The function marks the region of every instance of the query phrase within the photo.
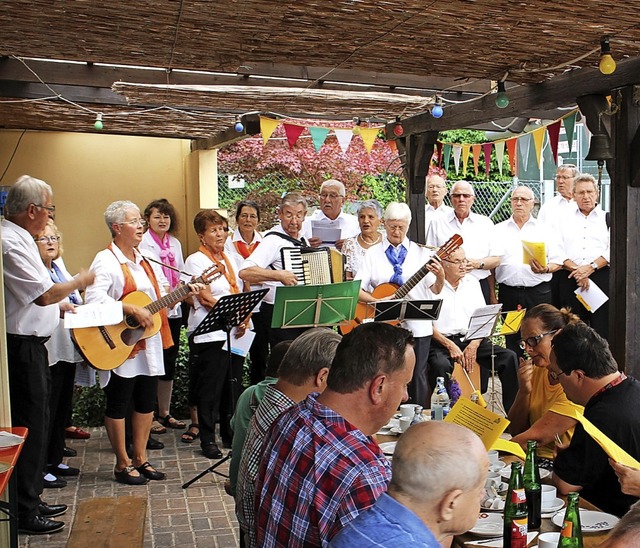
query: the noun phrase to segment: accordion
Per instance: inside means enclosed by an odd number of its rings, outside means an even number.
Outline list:
[[[293,272],[301,285],[326,285],[344,281],[344,257],[338,250],[324,247],[317,248],[305,247],[281,248],[281,254],[283,269]]]

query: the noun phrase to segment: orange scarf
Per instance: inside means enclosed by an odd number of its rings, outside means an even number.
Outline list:
[[[241,292],[237,284],[235,273],[233,268],[224,252],[220,252],[224,263],[224,265],[214,257],[212,253],[202,245],[197,249],[210,259],[219,269],[221,273],[223,273],[229,284],[230,288],[232,294],[236,294]]]
[[[255,249],[259,244],[261,242],[257,241],[250,244],[248,244],[242,240],[238,240],[233,243],[239,254],[245,259],[248,258]]]

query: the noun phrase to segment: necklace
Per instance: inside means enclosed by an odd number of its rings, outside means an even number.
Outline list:
[[[382,237],[383,236],[379,233],[378,233],[376,238],[374,241],[370,242],[366,240],[362,234],[362,233],[358,234],[358,237],[363,245],[363,247],[367,246],[368,247],[375,245],[381,241]]]

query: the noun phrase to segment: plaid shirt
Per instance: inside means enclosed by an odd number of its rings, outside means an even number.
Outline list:
[[[266,388],[263,398],[254,415],[250,421],[242,451],[236,489],[236,513],[240,527],[248,537],[246,539],[249,547],[256,547],[254,500],[255,494],[255,484],[262,454],[262,447],[266,433],[273,423],[281,413],[295,404],[293,400],[272,385]]]
[[[376,443],[329,408],[316,401],[316,393],[281,415],[275,422],[266,437],[256,485],[255,507],[257,518],[257,540],[260,547],[280,546],[289,548],[316,546],[326,546],[331,538],[347,523],[354,519],[363,510],[373,505],[378,497],[384,492],[391,477],[391,466]]]

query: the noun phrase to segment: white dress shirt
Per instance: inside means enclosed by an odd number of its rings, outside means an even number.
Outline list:
[[[577,209],[577,203],[572,199],[568,200],[560,194],[556,194],[554,197],[542,204],[537,215],[537,219],[547,224],[552,230],[556,231],[560,229],[565,218]]]
[[[466,335],[468,330],[469,321],[474,311],[486,305],[478,280],[471,276],[465,275],[460,281],[456,290],[445,280],[443,288],[439,296],[443,301],[439,316],[435,323],[436,327],[440,333],[446,336],[457,335]]]
[[[444,204],[444,201],[438,208],[434,208],[428,201],[426,201],[425,208],[425,235],[428,231],[429,226],[433,219],[439,215],[446,214],[452,212],[453,208]]]
[[[355,277],[356,280],[361,280],[361,289],[371,293],[378,285],[389,282],[394,275],[394,270],[385,253],[386,249],[391,245],[384,236],[382,243],[369,248],[364,256],[360,267]],[[432,255],[430,251],[405,238],[402,244],[408,250],[402,268],[403,284],[426,263]],[[431,300],[441,298],[431,291],[430,287],[436,280],[435,275],[428,273],[426,277],[409,292],[406,298],[410,300]],[[430,336],[433,331],[431,320],[408,320],[402,322],[402,326],[411,331],[415,337],[423,337]]]
[[[560,234],[564,260],[569,259],[579,266],[586,265],[601,256],[610,263],[610,236],[606,221],[606,214],[598,204],[586,217],[577,207],[573,213],[564,219]]]
[[[428,228],[426,242],[428,246],[441,247],[453,234],[460,234],[463,240],[462,246],[468,259],[480,259],[490,256],[502,256],[504,252],[499,242],[495,237],[494,224],[488,217],[471,212],[461,223],[453,210],[433,219]],[[479,280],[486,278],[490,275],[490,270],[476,269],[469,273]]]
[[[235,242],[244,241],[242,237],[238,228],[236,228],[233,233],[231,237],[227,238],[226,243],[225,241],[224,251],[227,256],[231,254],[237,255],[240,263],[245,260],[243,256],[239,253],[236,247]],[[257,242],[261,242],[263,238],[262,234],[258,231],[254,231],[253,240],[247,245],[250,245]]]
[[[557,236],[546,224],[532,217],[520,228],[511,216],[508,220],[495,225],[495,235],[502,243],[504,250],[500,265],[496,269],[496,281],[512,287],[533,287],[542,282],[551,281],[552,274],[548,273],[535,274],[529,264],[523,264],[523,241],[530,242],[545,243],[547,263],[563,264],[562,252]]]

